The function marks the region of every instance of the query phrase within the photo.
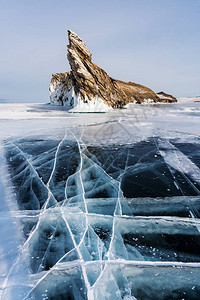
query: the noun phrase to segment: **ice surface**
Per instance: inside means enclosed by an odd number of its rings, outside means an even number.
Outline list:
[[[200,104],[197,102],[155,105],[129,105],[129,109],[117,110],[103,114],[70,114],[62,107],[57,108],[46,105],[9,105],[1,104],[0,161],[1,166],[0,180],[1,204],[0,222],[1,226],[0,249],[1,260],[0,275],[0,296],[2,300],[41,299],[87,299],[91,300],[120,299],[200,299],[200,130]]]

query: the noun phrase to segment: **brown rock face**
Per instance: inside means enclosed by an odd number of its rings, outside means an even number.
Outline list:
[[[150,89],[142,85],[130,82],[125,82],[111,78],[105,71],[92,62],[92,55],[78,35],[68,29],[69,44],[68,47],[68,53],[67,57],[71,68],[71,72],[53,74],[50,85],[50,99],[52,103],[73,106],[73,99],[74,95],[79,95],[81,99],[85,102],[89,101],[95,97],[101,98],[106,104],[114,108],[117,107],[122,107],[130,102],[142,103],[146,100],[150,100],[152,102],[161,102],[162,98]],[[69,93],[72,88],[74,89],[73,95]],[[176,98],[172,98],[176,101]]]

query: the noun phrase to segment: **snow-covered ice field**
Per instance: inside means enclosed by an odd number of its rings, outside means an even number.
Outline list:
[[[42,104],[0,104],[0,222],[1,226],[0,249],[1,262],[0,267],[0,299],[5,300],[39,299],[63,300],[76,299],[103,300],[113,299],[200,299],[200,98],[182,99],[177,104],[129,105],[128,109],[116,110],[106,113],[68,113],[65,107],[58,107]]]

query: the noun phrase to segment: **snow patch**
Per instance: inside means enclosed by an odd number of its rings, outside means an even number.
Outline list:
[[[166,163],[174,169],[180,172],[188,175],[195,181],[199,183],[200,183],[200,169],[186,156],[173,145],[169,142],[168,142],[161,140],[159,142],[159,147],[161,148],[160,153]]]
[[[109,112],[113,110],[112,107],[108,106],[102,99],[97,96],[96,96],[90,100],[89,100],[87,96],[85,94],[85,99],[83,100],[80,95],[75,95],[73,96],[74,102],[74,106],[73,108],[69,110],[69,112],[76,113],[88,113],[103,112]]]
[[[171,98],[172,100],[172,97],[168,96],[164,96],[163,94],[155,94],[161,99],[170,99]]]
[[[154,100],[150,98],[146,98],[148,99],[144,99],[143,104],[147,104],[154,103]]]

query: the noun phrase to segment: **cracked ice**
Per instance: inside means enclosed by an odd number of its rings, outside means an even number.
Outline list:
[[[200,265],[200,170],[199,139],[200,133],[196,129],[196,120],[188,118],[189,130],[174,127],[173,121],[166,131],[163,121],[163,114],[168,113],[167,122],[175,109],[181,121],[186,116],[178,104],[170,106],[150,107],[136,107],[137,117],[131,111],[91,116],[88,122],[88,116],[75,115],[69,122],[57,123],[55,127],[42,115],[46,122],[39,124],[46,128],[33,133],[26,128],[21,132],[22,123],[29,124],[28,120],[17,122],[21,134],[3,135],[1,148],[2,172],[1,176],[2,210],[0,220],[3,232],[0,242],[0,248],[2,260],[0,299],[87,299],[91,300],[120,299],[200,299],[199,269]]]

